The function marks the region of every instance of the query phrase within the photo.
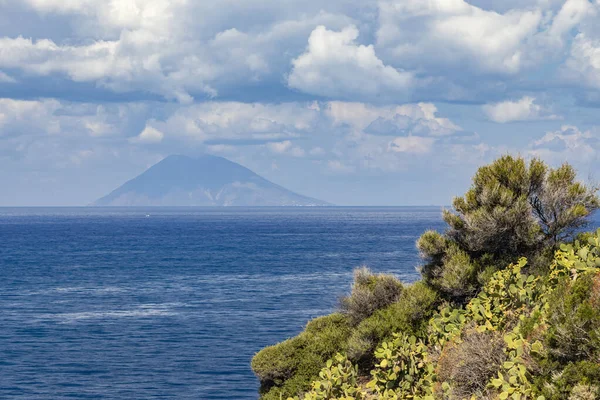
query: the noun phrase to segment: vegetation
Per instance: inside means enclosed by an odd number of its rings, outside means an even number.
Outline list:
[[[317,378],[321,369],[329,359],[339,352],[345,352],[347,348],[347,340],[350,334],[350,326],[346,317],[341,314],[334,314],[318,318],[309,322],[301,334],[276,345],[265,348],[252,359],[252,369],[261,381],[261,392],[263,399],[279,399],[308,390],[312,381]]]
[[[466,196],[455,199],[453,210],[443,212],[449,229],[443,233],[428,231],[416,243],[424,258],[421,281],[405,287],[391,276],[371,274],[366,268],[356,271],[352,293],[341,301],[341,313],[313,320],[299,336],[263,350],[254,357],[252,367],[261,381],[263,399],[285,398],[310,400],[333,399],[394,399],[449,400],[494,399],[579,400],[600,398],[600,232],[577,234],[599,203],[595,189],[576,182],[574,170],[568,164],[553,170],[537,159],[527,163],[521,158],[507,156],[479,169]]]
[[[369,317],[376,311],[396,302],[401,294],[403,287],[401,282],[396,278],[390,275],[381,274],[377,275],[371,273],[366,267],[355,269],[354,276],[354,283],[352,289],[351,295],[341,299],[340,304],[341,311],[347,315],[351,324],[355,326],[365,319]]]
[[[561,241],[567,240],[587,222],[586,218],[600,206],[595,187],[588,187],[576,181],[575,171],[568,163],[556,169],[549,168],[541,160],[533,159],[528,166],[524,158],[505,156],[491,164],[480,168],[473,179],[472,186],[463,197],[456,197],[453,202],[453,210],[444,210],[443,218],[450,228],[443,234],[432,231],[426,232],[416,243],[426,262],[422,269],[423,278],[440,292],[453,300],[464,301],[478,291],[491,271],[497,270],[525,256],[536,264],[547,265],[553,252]]]

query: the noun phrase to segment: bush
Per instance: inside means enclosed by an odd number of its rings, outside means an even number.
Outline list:
[[[351,359],[359,363],[362,368],[372,367],[374,350],[385,340],[391,339],[394,333],[404,332],[421,336],[426,332],[428,320],[434,311],[437,299],[436,292],[422,282],[418,282],[405,288],[397,302],[383,309],[376,312],[370,317],[362,321],[353,331],[348,343],[348,354]]]
[[[596,188],[586,186],[576,181],[575,170],[567,164],[555,169],[548,168],[542,161],[535,159],[528,164],[520,157],[503,156],[489,165],[481,167],[474,176],[472,185],[465,195],[454,199],[452,211],[444,210],[443,217],[449,228],[443,235],[429,230],[418,240],[417,245],[425,262],[421,269],[424,279],[449,298],[464,303],[480,284],[477,277],[481,277],[481,272],[490,267],[498,268],[515,261],[520,257],[527,257],[537,262],[544,262],[560,242],[573,238],[577,230],[588,222],[587,217],[600,206]]]
[[[341,312],[347,315],[352,325],[358,325],[361,321],[370,316],[376,311],[385,307],[397,301],[403,289],[402,283],[396,278],[390,275],[382,274],[372,274],[367,267],[362,267],[354,270],[354,282],[352,288],[351,296],[343,297],[340,301],[340,306]]]
[[[453,298],[468,298],[476,293],[479,269],[472,261],[468,254],[460,249],[455,245],[450,245],[443,257],[443,262],[444,268],[438,270],[435,276],[430,277],[430,283],[441,292],[449,295]]]
[[[447,344],[438,361],[437,372],[438,382],[447,382],[450,386],[453,399],[464,399],[473,396],[480,398],[485,395],[487,385],[490,380],[498,371],[506,358],[504,341],[501,334],[489,331],[479,332],[473,329],[467,329],[462,335],[459,341]]]
[[[261,387],[260,391],[263,399],[274,399],[279,400],[280,396],[286,397],[307,391],[310,387],[310,383],[317,378],[320,371],[326,364],[327,360],[339,352],[345,352],[350,329],[347,318],[339,313],[314,319],[308,323],[304,331],[297,336],[273,346],[267,347],[255,355],[251,365],[254,372],[261,382]]]
[[[574,387],[568,400],[597,400],[600,395],[600,388],[594,385],[594,386],[582,384],[578,384],[578,385]]]
[[[551,373],[550,376],[543,377],[537,381],[538,392],[545,397],[546,400],[561,400],[569,398],[578,399],[577,395],[581,396],[580,399],[585,399],[582,388],[600,383],[600,366],[597,362],[585,361],[581,362],[568,364],[562,371]],[[594,400],[599,397],[593,397]]]
[[[574,283],[570,278],[563,279],[550,298],[549,303],[548,323],[549,327],[546,337],[546,341],[552,358],[562,363],[594,358],[600,356],[600,274],[593,271],[580,276]]]

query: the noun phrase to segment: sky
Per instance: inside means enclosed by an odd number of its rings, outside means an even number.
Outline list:
[[[206,153],[226,157],[291,190],[339,205],[440,205],[465,192],[477,167],[507,153],[541,158],[553,166],[567,161],[577,167],[581,180],[598,180],[600,143],[600,0],[318,0],[0,0],[0,206],[87,205],[171,154],[199,155]]]

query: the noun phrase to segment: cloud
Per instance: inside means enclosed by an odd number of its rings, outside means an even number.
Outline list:
[[[319,26],[310,35],[306,52],[292,61],[293,67],[288,79],[289,86],[307,93],[321,96],[337,98],[351,98],[358,95],[365,98],[387,97],[391,95],[405,97],[413,83],[413,75],[386,65],[378,58],[372,45],[366,46],[355,44],[360,32],[355,26],[349,26],[339,32],[327,30],[325,26]]]
[[[524,96],[523,98],[514,101],[510,100],[497,103],[489,104],[482,107],[484,112],[490,120],[499,123],[504,123],[520,121],[527,121],[547,119],[559,119],[557,115],[552,114],[541,106],[535,103],[536,99],[534,97]]]
[[[425,154],[431,152],[435,139],[431,138],[412,136],[406,137],[399,137],[390,142],[389,146],[389,150],[393,152],[400,153],[404,153]]]
[[[540,157],[552,163],[557,164],[564,162],[568,160],[577,165],[597,161],[600,148],[600,136],[596,131],[590,130],[582,131],[577,126],[565,125],[556,131],[548,132],[541,138],[532,142],[529,154]]]
[[[328,103],[326,112],[336,125],[347,124],[358,130],[371,134],[388,136],[409,134],[420,135],[445,136],[463,130],[448,119],[437,116],[437,107],[431,103],[406,104],[395,106],[379,106],[362,103],[333,101]]]
[[[600,38],[595,38],[589,35],[580,32],[574,39],[569,57],[565,63],[563,73],[574,83],[590,87],[594,89],[600,89]]]
[[[352,173],[355,171],[355,167],[348,165],[344,164],[342,161],[338,160],[330,160],[327,164],[328,169],[332,172],[338,174],[347,174]]]
[[[5,73],[1,71],[0,72],[0,83],[16,83],[17,81],[13,78]]]
[[[287,154],[291,155],[294,157],[302,157],[305,155],[305,151],[301,148],[293,145],[291,141],[287,140],[280,142],[275,142],[267,143],[267,147],[271,152],[282,155]]]
[[[377,103],[448,100],[485,102],[501,93],[519,93],[532,82],[532,73],[543,67],[544,74],[557,79],[556,70],[570,71],[571,84],[599,88],[590,47],[597,48],[595,22],[599,5],[586,0],[549,1],[441,0],[370,0],[357,5],[346,0],[289,2],[269,0],[227,0],[226,4],[183,0],[4,0],[0,6],[7,16],[1,21],[0,46],[0,82],[27,81],[30,77],[75,82],[80,95],[87,100],[113,92],[119,100],[129,95],[154,100],[159,97],[184,104],[215,99],[271,102],[273,94],[283,102],[311,97]],[[66,97],[61,85],[32,85],[28,90],[31,97],[45,96]]]
[[[543,17],[540,9],[522,10],[512,10],[502,13],[486,10],[472,5],[462,0],[380,0],[379,5],[379,27],[377,31],[377,49],[385,49],[386,60],[393,60],[395,64],[409,65],[413,67],[435,67],[443,65],[447,67],[462,67],[474,72],[487,73],[515,74],[522,69],[526,61],[526,40],[538,32]]]
[[[213,144],[263,144],[269,142],[283,142],[309,133],[315,126],[319,119],[319,112],[311,108],[310,104],[300,103],[265,104],[257,103],[227,102],[206,102],[183,107],[179,107],[162,121],[156,121],[153,125],[170,137],[189,142]]]
[[[164,133],[159,130],[154,128],[151,126],[146,126],[142,132],[136,137],[131,140],[132,142],[137,143],[160,143],[164,138]]]

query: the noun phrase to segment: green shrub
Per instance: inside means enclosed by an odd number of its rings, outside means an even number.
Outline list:
[[[572,239],[578,229],[588,223],[588,216],[600,206],[596,187],[588,187],[576,181],[575,170],[567,164],[555,169],[550,168],[537,158],[528,163],[521,157],[513,157],[506,155],[477,170],[471,187],[464,195],[453,200],[453,210],[445,210],[442,217],[449,227],[443,235],[429,230],[417,242],[417,246],[425,262],[421,269],[424,280],[450,299],[465,304],[477,290],[494,269],[500,269],[521,257],[529,257],[535,265],[544,263],[560,242]]]
[[[579,384],[574,387],[568,400],[597,400],[600,395],[600,387],[596,385],[591,385]]]
[[[453,298],[468,298],[477,292],[477,280],[480,269],[472,261],[468,254],[455,245],[450,245],[443,258],[443,262],[444,268],[439,269],[438,274],[431,282],[438,290],[449,295]]]
[[[549,327],[546,338],[547,345],[552,358],[562,363],[594,358],[600,356],[600,275],[593,270],[582,275],[574,283],[570,278],[563,279],[549,299],[548,325]]]
[[[351,294],[341,299],[340,304],[341,312],[347,315],[352,325],[357,325],[363,320],[370,316],[376,311],[385,307],[397,301],[403,289],[402,283],[396,278],[390,275],[382,274],[373,274],[367,267],[362,267],[354,270],[354,281]]]
[[[538,378],[536,384],[538,393],[544,396],[546,400],[562,400],[572,397],[574,393],[582,395],[582,386],[598,385],[600,382],[600,363],[589,361],[582,361],[575,363],[570,363],[561,372],[560,370],[551,372],[548,376]],[[585,399],[584,396],[579,398]],[[579,386],[577,390],[574,389]],[[597,399],[598,397],[592,398]],[[577,399],[577,397],[572,398]]]
[[[348,343],[348,354],[351,359],[359,363],[362,368],[372,367],[374,349],[386,339],[391,339],[393,334],[403,332],[420,336],[425,334],[428,321],[434,311],[437,300],[436,292],[421,281],[405,288],[397,302],[383,309],[376,312],[370,317],[361,322],[353,331]]]
[[[345,352],[350,329],[347,318],[341,314],[334,314],[317,318],[309,322],[304,331],[297,336],[273,346],[267,347],[255,355],[251,365],[254,372],[261,382],[261,387],[260,391],[263,399],[279,399],[281,395],[283,398],[304,392],[310,388],[310,383],[318,377],[319,372],[326,364],[327,360],[339,352]]]

